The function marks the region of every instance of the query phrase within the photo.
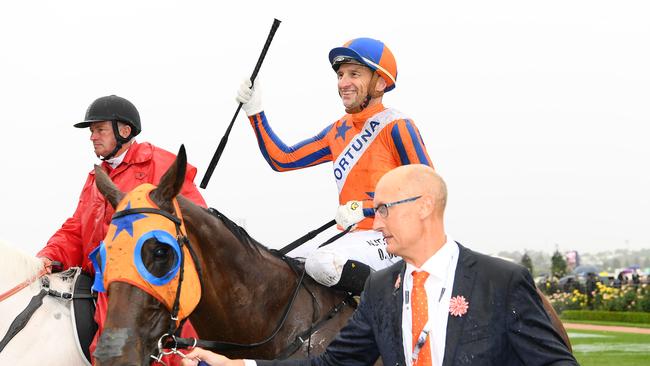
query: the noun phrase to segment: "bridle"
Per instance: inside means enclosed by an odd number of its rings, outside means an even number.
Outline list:
[[[197,270],[200,283],[202,276],[202,271],[199,262],[187,236],[186,233],[183,233],[181,228],[182,222],[180,218],[161,209],[144,207],[142,208],[130,208],[115,213],[111,219],[114,220],[126,216],[136,214],[154,214],[162,216],[172,222],[176,229],[176,237],[180,250],[180,259],[179,278],[175,297],[171,311],[171,316],[172,324],[169,330],[172,335],[177,330],[179,306],[181,295],[181,289],[184,276],[184,266],[185,256],[183,250],[183,245],[187,246],[195,266]]]
[[[184,339],[176,337],[177,332],[182,328],[182,324],[187,319],[183,319],[179,322],[178,316],[181,293],[184,276],[184,264],[185,258],[183,246],[187,247],[199,275],[202,288],[201,276],[202,270],[196,254],[191,245],[186,233],[184,233],[181,227],[182,221],[180,213],[175,215],[161,209],[149,207],[144,207],[140,208],[131,208],[119,211],[113,215],[112,220],[135,214],[152,214],[159,215],[171,221],[174,225],[176,229],[176,236],[178,244],[180,248],[180,264],[178,281],[175,295],[173,305],[170,312],[171,321],[169,330],[159,338],[157,343],[158,355],[150,355],[150,358],[162,364],[162,357],[166,355],[178,353],[177,349],[182,348],[192,348],[198,344],[204,347],[220,351],[229,349],[248,348],[254,348],[265,344],[273,340],[285,323],[296,299],[303,282],[305,275],[304,269],[299,276],[299,280],[288,304],[285,309],[281,320],[269,337],[261,341],[249,344],[242,344],[231,342],[220,342],[191,339],[189,346]],[[164,351],[169,348],[172,351]],[[296,269],[292,267],[297,274]]]
[[[184,277],[184,265],[185,257],[183,250],[183,246],[187,247],[199,276],[201,288],[203,288],[202,277],[202,270],[196,254],[186,234],[182,229],[182,217],[179,211],[175,215],[161,209],[145,207],[146,208],[130,208],[114,213],[112,220],[134,214],[152,214],[159,215],[173,222],[176,229],[177,240],[181,250],[179,275],[174,304],[171,310],[171,322],[169,330],[158,339],[157,346],[158,355],[150,355],[150,359],[162,364],[162,357],[171,354],[181,354],[177,349],[192,348],[198,346],[217,351],[221,351],[237,349],[248,349],[258,347],[268,343],[275,338],[284,325],[301,289],[304,285],[305,269],[299,269],[287,259],[283,253],[278,253],[280,257],[289,265],[298,278],[295,288],[292,293],[291,297],[284,310],[281,319],[269,336],[260,341],[248,344],[242,344],[233,342],[211,341],[192,338],[183,338],[177,337],[177,332],[181,329],[185,319],[178,321],[178,313],[182,284]],[[349,304],[350,299],[346,299],[336,306],[319,322],[311,325],[307,331],[300,333],[292,343],[279,354],[287,357],[295,352],[306,342],[310,340],[311,334],[340,311],[344,306]],[[211,208],[210,213],[223,220],[221,213]],[[311,296],[315,299],[314,295],[307,289]]]
[[[180,250],[180,264],[178,282],[172,308],[170,311],[170,327],[167,333],[160,337],[158,343],[158,356],[150,355],[151,358],[162,364],[162,357],[172,353],[177,353],[176,347],[163,347],[166,338],[171,337],[175,337],[174,335],[181,328],[185,319],[178,321],[178,316],[184,272],[185,255],[182,247],[186,245],[191,256],[198,274],[200,284],[203,288],[202,279],[202,271],[200,264],[187,236],[181,229],[182,221],[179,217],[170,213],[161,209],[155,208],[141,207],[143,208],[131,208],[116,212],[112,217],[112,220],[135,214],[152,214],[159,215],[171,221],[174,225],[176,229],[176,237]],[[163,348],[171,348],[172,352],[165,352]]]

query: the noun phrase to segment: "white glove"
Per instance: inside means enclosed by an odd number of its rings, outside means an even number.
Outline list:
[[[346,204],[339,206],[335,219],[338,225],[345,229],[351,226],[356,224],[364,219],[363,206],[362,201],[348,201]]]
[[[251,90],[251,83],[250,79],[247,79],[242,82],[238,91],[236,99],[239,102],[243,104],[242,106],[248,116],[255,115],[263,110],[261,103],[261,91],[259,82],[259,78],[257,78],[254,86]]]

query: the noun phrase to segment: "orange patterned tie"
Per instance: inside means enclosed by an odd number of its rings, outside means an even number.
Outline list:
[[[412,274],[413,276],[413,286],[411,304],[412,302],[412,333],[413,348],[414,350],[418,339],[428,319],[428,303],[424,284],[429,275],[426,271],[418,272],[414,271]],[[430,344],[429,337],[427,337],[426,342],[419,352],[417,360],[414,366],[432,366]]]

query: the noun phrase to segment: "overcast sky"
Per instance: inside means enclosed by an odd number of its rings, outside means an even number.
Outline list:
[[[236,108],[234,97],[241,81],[251,73],[274,17],[283,20],[262,68],[263,106],[274,129],[288,145],[317,134],[344,113],[336,91],[336,78],[327,61],[328,51],[352,38],[366,36],[383,40],[396,56],[399,73],[396,89],[385,96],[384,104],[408,114],[417,124],[436,168],[449,184],[449,201],[446,219],[448,233],[471,248],[488,253],[514,249],[598,251],[619,248],[650,247],[650,143],[650,4],[646,1],[459,1],[411,6],[408,1],[336,2],[225,1],[3,1],[0,6],[0,95],[2,136],[0,163],[2,168],[0,238],[34,254],[73,212],[87,173],[96,161],[87,130],[73,129],[72,124],[82,120],[89,104],[97,97],[115,93],[130,100],[139,108],[144,131],[138,138],[174,152],[184,142],[190,162],[198,168],[198,184]],[[251,128],[242,110],[207,190],[201,190],[207,202],[243,224],[254,237],[269,247],[279,247],[332,219],[337,208],[337,194],[330,163],[284,174],[272,171],[261,156]]]

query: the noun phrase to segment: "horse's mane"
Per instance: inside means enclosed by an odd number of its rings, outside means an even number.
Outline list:
[[[272,253],[268,248],[250,236],[246,230],[237,224],[215,208],[210,208],[206,210],[209,214],[219,219],[226,227],[241,243],[246,244],[250,248],[255,249],[258,253],[261,250]]]
[[[285,262],[296,272],[304,267],[304,263],[298,259],[281,254],[278,250],[272,250],[260,243],[249,235],[246,230],[240,226],[216,209],[214,208],[209,208],[205,210],[211,215],[222,221],[222,222],[226,227],[239,241],[247,246],[247,248],[252,249],[260,253],[263,251],[269,253]]]
[[[9,283],[6,281],[17,280],[21,282],[30,278],[39,272],[43,267],[42,261],[36,257],[28,255],[14,246],[8,244],[0,239],[0,281],[0,291],[7,290],[20,282],[13,283]]]

